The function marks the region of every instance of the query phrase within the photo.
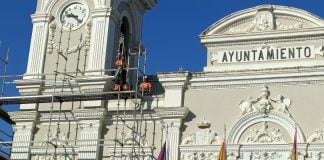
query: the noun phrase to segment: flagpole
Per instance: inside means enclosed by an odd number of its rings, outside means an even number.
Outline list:
[[[224,145],[224,155],[223,159],[226,160],[227,156],[226,147],[227,149],[227,140],[226,135],[227,137],[226,133],[227,135],[226,130],[226,125],[224,122],[224,143],[223,141]]]

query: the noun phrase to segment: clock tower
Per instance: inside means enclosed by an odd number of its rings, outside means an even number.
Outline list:
[[[137,52],[141,42],[143,16],[146,10],[150,9],[156,4],[156,0],[68,0],[38,0],[36,12],[32,15],[33,29],[28,61],[27,70],[22,81],[16,81],[17,87],[22,95],[38,95],[44,93],[51,93],[53,90],[49,84],[44,83],[44,79],[52,80],[56,79],[58,81],[77,77],[78,83],[82,85],[82,90],[93,91],[100,91],[107,90],[111,84],[108,83],[107,79],[109,75],[114,75],[110,69],[114,68],[116,56],[121,47],[121,39],[123,39],[122,46],[127,53],[131,53]],[[22,105],[21,109],[36,109],[38,106],[26,105]],[[136,57],[129,58],[130,64],[136,64]],[[88,78],[91,78],[92,83],[87,83]],[[130,72],[129,75],[135,75]]]
[[[107,111],[107,101],[101,99],[81,100],[77,102],[66,102],[55,96],[74,95],[83,95],[113,91],[113,84],[116,78],[116,59],[122,51],[130,67],[136,67],[138,55],[131,53],[140,53],[143,18],[144,13],[156,5],[156,0],[38,0],[36,10],[32,17],[33,27],[27,69],[22,80],[16,80],[15,83],[20,93],[24,97],[37,96],[35,103],[21,104],[19,112],[12,116],[16,123],[12,149],[11,159],[49,159],[54,153],[54,159],[61,159],[55,155],[60,149],[53,151],[53,140],[56,146],[60,144],[59,140],[69,140],[69,145],[73,148],[65,148],[66,158],[79,159],[100,159],[99,141],[83,142],[87,139],[99,139],[103,136],[101,132],[103,120]],[[127,71],[127,82],[131,87],[136,88],[131,83],[137,81],[135,71]],[[51,95],[53,100],[39,103],[39,100]],[[45,146],[38,149],[30,151],[33,146]]]

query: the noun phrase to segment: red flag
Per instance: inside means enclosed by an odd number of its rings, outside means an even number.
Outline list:
[[[165,142],[162,148],[161,149],[161,150],[157,159],[158,160],[166,160],[166,142]]]
[[[225,139],[222,144],[221,149],[219,151],[218,155],[217,160],[225,160],[226,153],[225,146]]]
[[[297,131],[295,128],[295,131],[293,145],[291,157],[291,160],[297,160]]]

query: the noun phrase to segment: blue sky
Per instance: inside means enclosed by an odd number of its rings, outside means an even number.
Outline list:
[[[157,6],[145,14],[143,32],[143,41],[148,53],[148,74],[154,74],[166,71],[177,71],[181,66],[186,70],[194,72],[198,72],[202,70],[206,62],[206,55],[205,50],[199,42],[198,36],[202,31],[215,22],[225,16],[239,10],[263,4],[267,4],[286,5],[306,10],[319,16],[324,18],[324,11],[320,0],[228,0],[160,0]],[[0,2],[0,39],[2,42],[0,49],[0,56],[4,57],[7,47],[11,49],[8,74],[23,74],[25,71],[29,49],[32,26],[30,15],[35,11],[36,4],[36,0],[8,0]],[[7,85],[5,95],[10,95],[17,94]],[[0,74],[3,74],[3,66],[0,62]]]

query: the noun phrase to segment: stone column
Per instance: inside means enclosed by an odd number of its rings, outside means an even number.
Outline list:
[[[91,110],[84,110],[74,111],[74,113],[78,121],[78,125],[79,123],[81,128],[79,132],[80,138],[78,139],[79,141],[77,145],[78,147],[78,159],[81,160],[97,160],[99,156],[100,147],[98,146],[102,143],[98,140],[101,137],[102,121],[106,112],[106,110],[102,109],[95,109]]]
[[[166,134],[162,136],[165,138],[167,149],[166,147],[167,152],[167,156],[168,156],[167,160],[177,160],[179,157],[179,151],[178,144],[179,146],[180,135],[181,119],[166,119],[168,120],[163,120],[163,134]]]
[[[14,131],[14,134],[12,146],[11,155],[10,159],[13,160],[23,160],[30,159],[30,148],[32,143],[31,142],[33,139],[33,132],[35,124],[36,114],[38,113],[34,112],[10,112],[9,114],[12,120],[16,123],[13,127]]]
[[[42,75],[44,67],[44,63],[46,51],[48,35],[49,24],[50,22],[53,18],[53,16],[49,14],[33,14],[32,17],[33,27],[31,41],[28,61],[27,70],[25,74],[24,79],[40,79]]]

